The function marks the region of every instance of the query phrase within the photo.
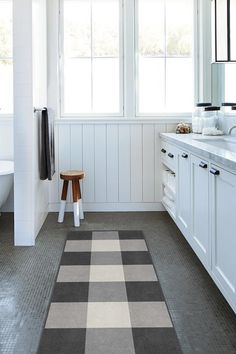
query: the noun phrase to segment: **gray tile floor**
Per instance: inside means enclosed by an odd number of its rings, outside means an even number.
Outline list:
[[[149,247],[176,330],[184,353],[189,354],[201,353],[206,354],[236,354],[236,317],[173,222],[166,213],[87,213],[80,230],[115,230],[130,229],[143,230]],[[3,214],[0,218],[0,353],[32,354],[36,353],[48,306],[61,255],[64,247],[66,235],[69,230],[73,230],[71,213],[66,215],[65,223],[61,225],[56,223],[56,214],[50,214],[37,239],[36,247],[13,247],[13,218],[11,214]]]

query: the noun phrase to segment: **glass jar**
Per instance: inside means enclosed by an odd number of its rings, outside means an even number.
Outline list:
[[[223,110],[224,114],[228,114],[232,113],[232,107],[236,106],[236,103],[231,103],[225,102],[223,103],[222,104],[222,112]]]
[[[192,115],[192,129],[193,133],[201,134],[202,133],[203,123],[203,116],[204,110],[206,107],[210,107],[213,105],[210,103],[198,103],[196,106],[195,110]]]
[[[202,129],[218,129],[219,127],[219,123],[221,119],[222,117],[223,119],[224,114],[220,109],[220,107],[212,106],[210,107],[205,107],[202,117],[203,117],[202,125]]]

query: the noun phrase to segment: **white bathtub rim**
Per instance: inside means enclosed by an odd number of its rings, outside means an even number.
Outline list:
[[[14,162],[9,160],[0,160],[0,176],[7,175],[9,175],[14,174]]]

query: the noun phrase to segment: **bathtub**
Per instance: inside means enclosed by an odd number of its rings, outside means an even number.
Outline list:
[[[0,209],[6,201],[8,197],[11,190],[13,184],[14,168],[14,162],[12,161],[4,161],[0,160]]]

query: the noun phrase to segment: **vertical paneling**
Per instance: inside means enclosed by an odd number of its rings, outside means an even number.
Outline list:
[[[58,136],[58,140],[59,146],[58,145],[59,155],[59,171],[65,171],[70,169],[70,165],[71,147],[70,142],[71,140],[70,127],[71,126],[67,125],[66,126],[62,125],[63,126],[59,126]],[[59,176],[59,198],[61,193],[62,187],[62,179],[61,181]],[[70,187],[67,200],[70,201],[71,199],[71,191],[70,193],[71,188]]]
[[[131,141],[131,201],[134,202],[142,202],[143,192],[143,166],[142,162],[143,158],[142,143],[142,125],[133,125],[130,127]]]
[[[53,181],[54,182],[50,183],[49,193],[49,197],[50,203],[56,203],[58,202],[60,198],[59,185],[59,170],[60,172],[59,163],[60,154],[59,147],[59,128],[57,125],[54,130],[54,134],[55,134],[54,138],[55,144],[55,174],[53,177]]]
[[[107,172],[106,170],[107,176],[107,202],[118,202],[119,196],[119,175],[118,168],[119,164],[118,157],[118,125],[107,125]]]
[[[83,200],[86,202],[94,202],[95,200],[95,164],[94,147],[95,149],[94,142],[94,125],[83,125],[83,168],[86,174],[86,177],[83,184]]]
[[[73,170],[83,170],[83,140],[82,125],[71,125],[71,143],[70,141],[71,146],[70,151],[71,149],[70,164],[70,168]],[[80,182],[82,194],[83,194],[83,182],[84,181]]]
[[[176,129],[176,125],[178,124],[167,124],[166,127],[166,132],[169,133],[174,133]]]
[[[119,203],[121,210],[125,210],[127,205],[128,210],[149,210],[148,203],[150,203],[150,210],[155,210],[155,203],[161,203],[161,170],[160,147],[160,139],[159,134],[167,130],[173,130],[176,125],[158,124],[152,124],[144,122],[139,124],[97,123],[71,123],[58,125],[56,128],[56,155],[58,159],[57,171],[68,169],[84,169],[86,177],[83,183],[83,199],[86,204],[91,203],[90,209],[103,210],[102,204],[105,210],[119,210]],[[50,203],[56,203],[60,200],[61,186],[58,174],[54,179],[51,185],[50,196]]]
[[[107,147],[106,144],[106,126],[104,125],[96,125],[95,128],[94,145],[95,143],[95,202],[106,202],[107,198],[107,193],[106,184],[107,186],[106,177],[106,167],[107,169],[106,152]]]
[[[160,133],[164,133],[166,130],[166,126],[164,125],[156,124],[155,127],[155,201],[158,202],[162,199],[162,183],[161,185],[162,179],[162,175],[161,156],[160,152],[161,148],[161,144]]]
[[[130,126],[128,125],[119,125],[119,201],[122,202],[130,202],[131,188],[131,180],[130,165],[131,167],[130,160]]]
[[[80,170],[84,169],[83,168],[83,140],[82,129],[82,125],[72,125],[71,128],[71,143],[70,141],[71,146],[71,150],[70,165],[71,169]]]
[[[155,142],[154,125],[144,125],[143,128],[143,201],[146,202],[154,202],[155,190]]]

